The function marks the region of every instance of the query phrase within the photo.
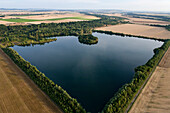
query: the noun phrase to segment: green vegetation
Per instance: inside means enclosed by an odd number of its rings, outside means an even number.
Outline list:
[[[5,15],[0,15],[0,17],[5,17]]]
[[[138,14],[132,13],[128,13],[126,14],[135,18],[140,18],[147,19],[151,19],[164,21],[168,21],[169,22],[170,21],[170,17],[168,16],[154,15]]]
[[[36,41],[38,41],[42,40],[47,37],[60,36],[69,36],[67,35],[78,36],[83,35],[92,34],[92,30],[96,27],[100,27],[110,25],[115,25],[119,23],[125,23],[123,22],[122,22],[118,19],[117,19],[102,15],[92,15],[97,17],[101,18],[101,19],[89,21],[71,22],[67,23],[52,23],[46,24],[48,23],[44,23],[37,25],[31,25],[21,26],[23,25],[15,26],[10,26],[0,25],[0,37],[6,37],[1,39],[0,38],[0,42],[6,43],[23,42],[31,40]]]
[[[170,31],[170,25],[167,25],[165,28]]]
[[[124,112],[127,107],[130,103],[133,98],[140,88],[144,82],[155,68],[158,64],[159,62],[162,58],[165,52],[166,52],[170,45],[170,40],[167,40],[160,48],[154,49],[154,53],[155,53],[153,57],[144,65],[140,66],[136,68],[135,69],[135,73],[134,77],[130,83],[126,84],[121,88],[119,90],[114,96],[114,97],[110,99],[110,100],[106,105],[103,110],[102,113],[120,113]]]
[[[150,24],[150,26],[163,27],[169,31],[170,31],[170,25],[154,25]]]
[[[18,23],[28,22],[41,21],[43,20],[28,19],[24,19],[16,18],[12,18],[10,19],[0,19],[0,20],[4,21],[13,22],[20,22]]]
[[[98,42],[98,38],[93,36],[94,35],[80,35],[78,38],[79,42],[85,44],[92,45],[93,44],[97,44]]]
[[[37,41],[31,40],[22,42],[18,44],[15,45],[22,46],[27,46],[39,44],[42,45],[46,43],[52,42],[58,40],[56,38],[52,39],[46,39],[42,38],[44,39]]]
[[[85,111],[82,106],[78,103],[76,99],[70,97],[70,95],[64,90],[59,86],[53,82],[53,81],[48,78],[42,73],[34,66],[32,65],[21,57],[17,52],[10,48],[3,48],[4,52],[21,68],[37,85],[37,86],[49,96],[65,113],[85,113]]]

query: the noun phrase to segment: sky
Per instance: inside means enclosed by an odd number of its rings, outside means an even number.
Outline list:
[[[170,12],[170,0],[0,0],[0,8],[31,8],[50,9],[118,9],[122,10],[139,11],[163,11]]]

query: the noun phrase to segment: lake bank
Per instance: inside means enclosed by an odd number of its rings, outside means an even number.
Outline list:
[[[93,35],[99,38],[98,44],[92,45],[85,45],[79,43],[77,37],[72,36],[62,37],[58,37],[56,42],[51,42],[50,44],[46,44],[42,46],[38,45],[26,47],[20,47],[14,46],[14,49],[24,58],[30,62],[34,65],[47,76],[56,83],[64,88],[72,97],[76,97],[79,102],[89,111],[94,112],[101,111],[104,106],[108,101],[120,87],[131,80],[133,76],[134,72],[134,68],[140,65],[144,64],[152,57],[154,48],[161,46],[162,42],[158,46],[159,42],[154,40],[134,38],[129,37],[111,36],[103,34],[97,33],[93,33]],[[94,96],[90,95],[93,94]]]

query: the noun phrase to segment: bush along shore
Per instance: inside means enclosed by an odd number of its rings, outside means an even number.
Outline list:
[[[119,90],[114,96],[114,97],[110,99],[110,100],[106,105],[102,111],[102,113],[121,113],[125,112],[125,111],[130,103],[141,87],[146,80],[148,78],[152,71],[154,71],[154,70],[159,63],[159,62],[162,58],[165,53],[169,47],[170,45],[170,40],[166,40],[163,45],[159,48],[154,49],[154,53],[155,53],[153,57],[144,65],[140,66],[136,68],[135,67],[135,72],[134,77],[130,83],[126,84],[121,88]]]
[[[151,39],[161,41],[165,41],[165,39],[159,39],[152,37],[148,37],[136,35],[127,34],[114,32],[110,31],[97,30],[93,30],[93,32],[104,33],[110,35],[114,35],[126,37],[126,36],[130,37],[134,37],[146,39]]]
[[[3,50],[14,62],[16,64],[32,79],[37,86],[49,96],[51,100],[52,100],[66,113],[86,113],[85,109],[78,103],[76,99],[72,98],[66,91],[56,84],[42,73],[34,66],[32,65],[27,61],[20,56],[16,51],[12,49],[7,47],[8,48],[2,48]]]
[[[20,56],[16,51],[12,49],[7,47],[8,48],[2,48],[3,50],[14,62],[16,64],[36,83],[39,88],[47,94],[64,112],[69,113],[86,113],[85,109],[78,103],[76,99],[72,98],[67,92],[48,78],[42,73],[34,66]],[[155,68],[158,64],[169,47],[170,45],[170,40],[166,40],[163,45],[159,48],[154,49],[154,53],[155,53],[151,59],[144,65],[135,68],[135,72],[134,77],[130,83],[126,84],[121,88],[119,90],[109,102],[107,103],[102,111],[102,113],[120,113],[124,112],[127,107],[130,103],[138,91],[149,76],[149,75]]]

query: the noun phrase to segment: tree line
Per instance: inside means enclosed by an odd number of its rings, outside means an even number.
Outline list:
[[[149,75],[152,71],[158,64],[159,62],[162,58],[165,52],[166,52],[170,45],[170,40],[168,40],[159,48],[154,49],[154,56],[144,65],[140,66],[136,68],[135,69],[135,73],[133,78],[131,82],[127,84],[126,84],[121,88],[119,90],[114,96],[114,97],[110,99],[110,100],[106,105],[102,111],[102,113],[119,113],[124,112],[126,108],[130,103],[134,96],[140,88]]]
[[[33,80],[35,84],[51,98],[65,113],[84,113],[86,112],[84,108],[78,103],[76,99],[72,98],[66,91],[61,88],[63,87],[61,87],[56,84],[42,73],[34,66],[32,65],[27,61],[20,56],[16,51],[10,48],[3,48],[3,50],[15,63],[16,64]]]

